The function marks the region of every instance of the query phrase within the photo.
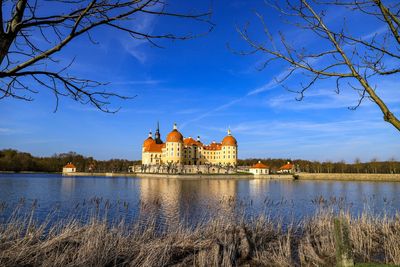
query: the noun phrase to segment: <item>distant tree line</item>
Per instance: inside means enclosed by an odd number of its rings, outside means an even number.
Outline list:
[[[0,171],[14,171],[18,172],[25,171],[52,172],[58,172],[62,171],[62,167],[71,161],[76,166],[78,171],[87,172],[127,172],[129,166],[136,165],[141,165],[141,160],[131,161],[124,159],[96,160],[92,157],[86,157],[75,152],[71,152],[58,154],[48,157],[37,157],[33,156],[29,153],[19,151],[11,149],[0,150]],[[272,171],[276,170],[288,162],[294,163],[296,170],[304,172],[319,173],[400,173],[400,162],[393,158],[386,161],[380,161],[373,159],[368,162],[361,162],[358,158],[352,163],[347,163],[344,161],[335,162],[327,161],[323,162],[295,159],[297,160],[285,159],[270,159],[253,158],[251,159],[238,159],[237,166],[250,166],[260,161],[269,166]]]
[[[269,158],[265,159],[252,159],[238,160],[238,166],[250,166],[260,161],[269,166],[272,171],[276,170],[288,162],[294,163],[296,171],[315,173],[400,173],[400,162],[393,158],[387,161],[378,161],[377,159],[373,159],[368,162],[362,162],[358,159],[355,159],[353,163],[347,163],[344,161],[335,162],[327,161],[323,162],[295,159],[297,160],[285,159],[273,159]]]
[[[0,150],[0,171],[14,171],[18,172],[25,171],[50,172],[61,172],[63,167],[69,162],[71,162],[76,166],[78,171],[87,172],[93,171],[94,172],[127,172],[129,166],[136,164],[141,164],[141,161],[131,161],[123,159],[97,160],[92,157],[88,157],[72,152],[58,154],[48,157],[37,157],[33,156],[29,153],[19,151],[11,149],[7,149],[3,150]]]

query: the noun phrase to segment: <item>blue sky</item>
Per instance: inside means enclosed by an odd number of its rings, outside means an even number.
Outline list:
[[[278,16],[261,1],[221,1],[213,3],[213,21],[216,25],[213,31],[205,36],[189,41],[161,41],[163,49],[156,48],[143,41],[130,39],[126,34],[105,29],[97,29],[92,36],[101,44],[93,45],[85,38],[78,39],[57,56],[61,64],[75,57],[75,62],[69,70],[71,74],[110,83],[106,88],[124,95],[138,95],[134,99],[125,101],[114,100],[113,105],[122,109],[116,114],[105,114],[88,105],[82,105],[66,98],[61,99],[58,111],[54,113],[55,100],[51,93],[39,87],[40,94],[34,95],[35,101],[28,103],[10,99],[0,100],[0,148],[13,148],[40,156],[69,151],[73,151],[100,159],[119,158],[140,159],[141,146],[150,129],[154,131],[157,121],[160,121],[162,138],[166,136],[175,121],[184,136],[201,136],[202,142],[221,141],[229,126],[239,143],[239,158],[261,157],[284,158],[298,158],[314,160],[353,161],[357,157],[364,161],[373,159],[386,160],[392,157],[400,159],[400,134],[393,126],[384,122],[379,110],[372,102],[366,101],[355,111],[347,109],[357,103],[357,96],[352,90],[344,88],[340,94],[336,94],[334,81],[324,81],[316,84],[301,102],[295,101],[296,95],[275,84],[274,78],[283,75],[287,69],[284,64],[277,62],[270,65],[262,71],[258,70],[265,58],[262,54],[243,56],[237,55],[228,49],[226,44],[238,50],[247,48],[246,44],[239,36],[235,28],[250,22],[252,35],[260,39],[265,38],[254,13],[255,9],[261,11],[272,30],[280,30],[295,43],[319,49],[320,43],[316,37],[310,34],[305,34],[279,22]],[[174,32],[201,32],[205,26],[190,21],[185,23],[157,18],[142,17],[135,27],[156,32],[170,30]],[[398,76],[378,79],[378,92],[396,114],[400,115],[400,88]],[[385,31],[372,21],[360,21],[354,18],[353,27],[363,24],[362,30],[356,31],[360,37]],[[330,25],[335,28],[345,14],[331,10],[328,16]],[[294,89],[303,78],[300,74],[295,76],[287,82]],[[198,2],[191,9],[205,9],[209,6]]]

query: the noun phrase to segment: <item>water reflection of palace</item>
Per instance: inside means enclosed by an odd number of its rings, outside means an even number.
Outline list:
[[[202,212],[232,213],[234,209],[234,205],[236,200],[237,188],[237,180],[202,180],[202,181],[167,179],[140,179],[140,188],[141,212],[156,212],[165,218],[167,224],[176,223],[188,213],[196,213],[200,214]],[[206,211],[204,207],[210,207]]]
[[[179,222],[180,206],[181,185],[180,181],[176,180],[168,179],[141,179],[140,184],[140,197],[142,208],[141,212],[151,211],[152,212],[162,212],[163,217],[165,218],[168,224],[175,223]]]

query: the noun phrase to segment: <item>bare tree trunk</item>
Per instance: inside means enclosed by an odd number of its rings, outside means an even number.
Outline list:
[[[18,29],[18,27],[22,20],[24,13],[27,1],[28,0],[19,0],[15,7],[15,9],[13,12],[13,16],[11,21],[7,24],[6,30],[4,33],[3,27],[2,6],[0,8],[0,21],[1,25],[0,36],[0,66],[8,53],[10,47],[16,36]],[[3,4],[1,0],[1,5]]]

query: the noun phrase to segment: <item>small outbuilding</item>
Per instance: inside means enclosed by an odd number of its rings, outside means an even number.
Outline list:
[[[61,172],[66,173],[72,173],[76,172],[76,166],[70,162],[63,167],[63,171]]]
[[[286,162],[288,163],[280,167],[278,171],[276,172],[278,173],[285,174],[283,173],[292,174],[296,171],[295,170],[294,164],[290,163],[291,162]]]
[[[249,168],[249,172],[255,175],[269,174],[269,167],[261,162],[262,161],[257,161],[259,162],[253,165]]]

